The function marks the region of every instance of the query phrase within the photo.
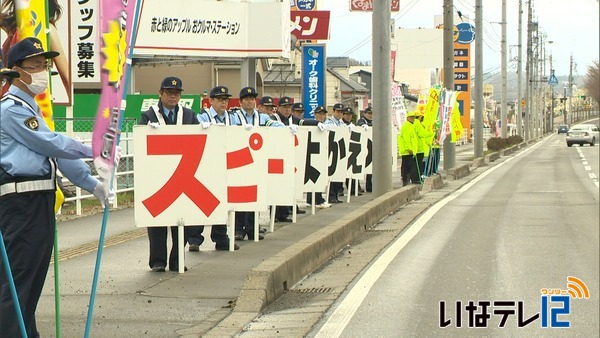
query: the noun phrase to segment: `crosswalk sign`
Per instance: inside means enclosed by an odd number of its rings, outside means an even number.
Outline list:
[[[552,74],[548,80],[548,84],[551,86],[554,86],[558,84],[558,80],[556,76],[555,77],[554,72],[552,72]]]

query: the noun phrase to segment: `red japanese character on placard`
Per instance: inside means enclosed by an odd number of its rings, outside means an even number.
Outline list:
[[[200,164],[206,145],[207,135],[147,135],[147,155],[181,155],[181,159],[177,167],[164,186],[151,196],[142,202],[153,217],[157,217],[168,208],[184,193],[205,215],[210,216],[220,203],[220,202],[210,190],[195,177],[195,173]]]

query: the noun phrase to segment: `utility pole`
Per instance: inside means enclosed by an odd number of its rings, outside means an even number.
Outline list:
[[[453,0],[444,0],[443,27],[443,46],[444,62],[443,66],[444,70],[444,77],[443,86],[448,90],[454,90],[454,49],[453,30],[454,26],[453,21],[453,8],[454,10]],[[444,139],[443,146],[443,169],[447,170],[455,166],[455,150],[454,145],[451,141],[450,135]],[[465,104],[470,104],[470,102],[465,102]]]
[[[522,121],[522,65],[522,12],[523,14],[522,5],[522,0],[519,0],[518,11],[519,9],[518,24],[518,41],[517,74],[518,78],[517,89],[517,111],[517,134],[523,138]]]
[[[571,123],[575,123],[577,119],[574,119],[575,115],[573,113],[572,106],[573,86],[573,56],[571,53],[570,57],[569,76],[569,104],[569,109],[568,111],[571,117]]]
[[[532,44],[532,3],[531,5],[532,0],[528,0],[528,5],[527,33],[527,49],[526,56],[527,56],[525,69],[526,73],[526,86],[525,91],[526,109],[524,117],[525,135],[525,141],[528,141],[530,138],[530,124],[529,119],[531,112],[531,102],[530,98],[531,86],[531,74],[530,68],[531,64]]]
[[[483,109],[484,111],[483,102],[483,74],[482,57],[483,53],[482,46],[482,0],[476,0],[475,7],[475,71],[474,92],[475,110],[474,157],[476,158],[483,157]]]
[[[539,53],[539,33],[538,31],[537,20],[534,24],[534,28],[533,32],[535,35],[531,38],[536,45],[531,47],[534,48],[534,57],[532,61],[533,70],[532,87],[533,88],[532,93],[532,123],[534,130],[533,134],[537,140],[539,136],[538,132],[539,130],[538,126],[539,114]]]
[[[501,124],[500,123],[501,130],[501,138],[507,138],[507,47],[506,34],[507,36],[506,27],[507,21],[506,5],[507,7],[506,0],[502,0],[502,20],[501,24],[502,28],[501,47],[501,74],[502,78],[501,91],[501,118],[500,116]]]
[[[392,151],[391,143],[392,135],[391,125],[392,126],[391,114],[385,112],[391,112],[391,24],[390,20],[391,14],[391,0],[373,1],[372,28],[373,36],[372,47],[373,69],[373,88],[377,88],[372,94],[373,109],[377,112],[381,112],[378,116],[373,128],[373,174],[375,178],[374,183],[373,192],[375,197],[381,196],[392,190],[392,156],[397,156]]]

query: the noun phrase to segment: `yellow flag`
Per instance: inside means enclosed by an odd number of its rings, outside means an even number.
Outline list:
[[[463,128],[460,117],[460,113],[458,101],[455,101],[453,107],[451,118],[451,132],[452,130],[451,139],[451,143],[455,143],[462,137],[463,133]]]
[[[425,109],[425,113],[423,122],[423,126],[428,129],[434,131],[434,126],[438,118],[439,108],[439,100],[440,90],[432,87],[429,91],[429,95]]]

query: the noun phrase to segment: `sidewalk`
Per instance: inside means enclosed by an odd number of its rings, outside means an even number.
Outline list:
[[[91,337],[172,337],[183,336],[196,337],[206,335],[221,336],[223,332],[237,332],[261,309],[279,295],[286,287],[290,287],[322,262],[337,252],[337,248],[360,235],[363,227],[374,223],[402,204],[419,197],[417,185],[401,188],[400,172],[393,172],[394,190],[376,199],[370,194],[351,198],[351,202],[338,204],[311,215],[308,207],[306,215],[298,215],[298,223],[276,223],[275,233],[267,233],[264,241],[238,241],[242,249],[234,252],[215,251],[208,226],[204,232],[206,239],[199,252],[186,252],[185,263],[190,270],[182,275],[175,272],[153,273],[148,266],[148,240],[144,228],[135,228],[133,208],[111,211],[108,224],[93,315]],[[63,337],[83,337],[96,256],[96,251],[102,214],[70,220],[59,224],[60,270],[61,333]],[[39,332],[44,337],[55,337],[54,278],[53,266],[49,272],[37,313]],[[472,162],[472,145],[467,144],[456,148],[456,166]],[[231,325],[229,330],[208,332],[220,322],[220,327]],[[234,311],[238,316],[230,316]]]

